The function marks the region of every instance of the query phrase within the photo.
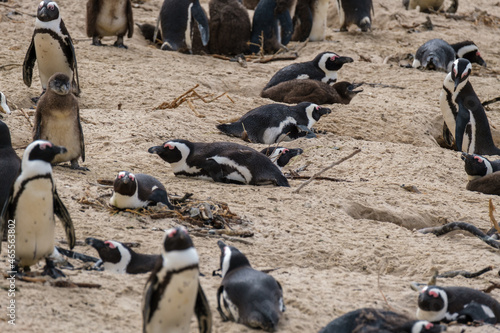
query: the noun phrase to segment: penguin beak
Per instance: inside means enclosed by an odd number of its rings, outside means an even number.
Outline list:
[[[161,154],[159,153],[163,152],[163,147],[161,146],[153,146],[148,149],[148,152],[151,154]]]
[[[93,247],[97,250],[98,250],[105,247],[105,245],[104,241],[98,239],[92,238],[91,239],[90,237],[85,239],[85,243]]]
[[[226,244],[220,240],[217,242],[217,244],[222,252],[223,252],[225,247],[226,247]]]
[[[363,92],[363,89],[358,90],[354,90],[359,87],[364,83],[360,83],[356,84],[354,83],[352,84],[348,87],[348,90],[353,93],[358,93]]]
[[[454,90],[455,92],[457,88],[460,83],[461,82],[460,77],[456,77],[454,81],[455,85],[454,83]]]
[[[466,160],[467,156],[467,154],[463,152],[461,154],[461,158],[464,162]]]
[[[130,182],[130,178],[128,176],[124,176],[122,180],[124,184],[128,184]]]
[[[41,8],[37,16],[42,22],[43,20],[48,18],[47,9],[48,8],[45,7]]]
[[[337,58],[335,62],[340,64],[351,63],[353,62],[353,59],[349,57],[346,57],[342,56],[338,58]]]
[[[63,154],[67,152],[67,149],[65,147],[61,146],[53,146],[53,148],[52,148],[54,151],[55,155],[59,154]]]
[[[303,152],[303,150],[299,148],[295,149],[288,149],[287,155],[288,154],[293,157],[299,155],[301,155]]]

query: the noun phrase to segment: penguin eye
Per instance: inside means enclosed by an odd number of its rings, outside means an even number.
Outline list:
[[[434,298],[438,298],[438,296],[439,296],[437,292],[433,291],[429,291],[429,295],[433,296]]]
[[[133,174],[129,174],[129,179],[133,181],[134,181],[135,177]]]
[[[172,237],[177,233],[177,230],[175,229],[173,229],[168,235],[167,237],[171,238]]]
[[[477,156],[475,156],[474,159],[475,159],[480,163],[484,162],[483,161],[481,157]]]
[[[167,142],[164,146],[164,148],[169,148],[171,150],[175,149],[174,148],[174,146],[168,143]]]
[[[52,2],[48,4],[47,7],[49,10],[54,10],[55,7],[53,3]]]
[[[321,109],[319,108],[321,107],[317,106],[316,105],[315,110],[319,110],[318,111]]]
[[[48,143],[42,143],[44,144],[40,144],[39,146],[41,150],[45,150],[48,146],[49,148],[52,147],[52,144]]]
[[[288,152],[289,150],[288,149],[284,149],[282,152],[283,154]]]
[[[111,249],[115,249],[116,247],[114,244],[109,241],[105,241],[104,243]]]
[[[428,322],[425,326],[426,331],[427,330],[431,329],[434,325],[433,324],[429,322],[429,324]]]
[[[479,51],[477,51],[476,54],[476,56],[481,57],[481,55]]]
[[[334,61],[338,58],[340,57],[337,55],[335,55],[331,57],[330,60],[333,61]]]

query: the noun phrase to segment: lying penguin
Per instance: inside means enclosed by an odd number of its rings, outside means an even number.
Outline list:
[[[218,311],[224,322],[229,320],[243,324],[252,328],[262,329],[268,332],[275,332],[282,314],[285,310],[282,287],[272,276],[252,268],[247,257],[236,248],[232,246],[228,246],[220,240],[217,243],[221,251],[220,264],[220,269],[222,272],[222,281],[217,293]]]
[[[170,202],[165,188],[161,182],[152,176],[144,174],[135,174],[125,171],[121,171],[115,178],[113,186],[113,194],[110,200],[110,205],[114,206],[120,209],[130,209],[143,208],[155,205],[160,202],[167,206],[169,209],[173,210],[174,208]]]
[[[282,141],[290,141],[302,137],[316,137],[312,130],[312,126],[324,115],[331,113],[330,108],[325,108],[309,102],[305,102],[292,106],[281,104],[269,104],[258,107],[250,111],[241,117],[237,122],[216,125],[218,129],[225,134],[242,138],[254,143],[273,144]]]
[[[489,295],[478,290],[464,287],[449,287],[427,286],[421,290],[418,299],[418,308],[416,313],[416,317],[421,320],[426,320],[434,322],[446,322],[457,321],[461,323],[467,323],[475,321],[492,324],[500,323],[500,303]]]
[[[345,81],[340,82],[330,85],[320,81],[308,79],[295,79],[280,83],[272,87],[262,91],[261,97],[268,98],[277,102],[292,104],[303,102],[309,102],[317,104],[349,104],[354,97],[364,90],[354,90],[362,84],[356,84]]]
[[[302,149],[298,148],[292,149],[294,148],[276,147],[269,147],[262,150],[261,152],[270,158],[273,163],[281,169],[288,164],[290,160],[294,157],[299,155],[303,153]]]
[[[319,333],[349,333],[358,332],[411,333],[438,333],[446,330],[446,327],[442,325],[437,325],[425,320],[412,320],[405,316],[391,311],[369,308],[362,308],[347,313],[335,319],[319,331]]]
[[[407,10],[411,9],[412,10],[418,7],[420,12],[430,13],[433,12],[443,11],[444,0],[402,0],[403,5]],[[458,6],[458,0],[452,0],[450,6],[446,11],[448,13],[456,13]]]
[[[265,155],[251,148],[238,144],[226,142],[202,143],[176,139],[167,141],[162,145],[149,148],[148,152],[152,154],[158,154],[162,159],[171,164],[172,170],[176,176],[200,177],[207,179],[211,179],[217,182],[243,184],[258,185],[273,184],[277,186],[289,186],[288,181],[276,165]]]
[[[465,162],[464,164],[465,170],[468,176],[469,181],[466,187],[467,190],[479,192],[486,194],[500,195],[500,173],[496,172],[500,170],[500,160],[491,161],[484,157],[479,155],[473,154],[462,153],[461,159]]]

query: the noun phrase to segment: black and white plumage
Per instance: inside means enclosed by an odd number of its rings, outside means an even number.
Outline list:
[[[66,147],[66,153],[56,155],[51,163],[55,164],[70,161],[72,169],[88,170],[87,168],[79,166],[78,161],[80,157],[85,162],[85,147],[83,131],[81,124],[80,117],[78,99],[71,92],[71,87],[70,78],[66,75],[62,73],[56,73],[49,79],[47,90],[40,98],[37,105],[35,117],[35,124],[33,128],[33,140],[45,140],[50,141],[54,144]]]
[[[319,333],[351,333],[355,332],[372,333],[438,333],[446,330],[446,326],[437,325],[425,320],[412,320],[405,316],[395,312],[370,308],[362,308],[347,313],[335,319],[319,331]]]
[[[123,43],[123,38],[126,33],[128,38],[133,37],[134,24],[131,0],[88,0],[87,4],[86,23],[86,30],[87,36],[92,38],[92,45],[101,46],[101,39],[106,36],[118,36],[114,46],[121,48],[127,48]]]
[[[32,73],[35,62],[37,62],[41,84],[44,91],[47,89],[49,78],[55,73],[60,72],[65,74],[72,79],[72,90],[74,94],[78,96],[80,92],[78,76],[76,56],[72,40],[60,15],[59,7],[54,1],[44,0],[39,5],[35,24],[35,28],[30,45],[26,54],[23,65],[23,79],[25,84],[30,88],[32,81]]]
[[[446,127],[443,128],[443,136],[452,146],[451,137],[455,139],[455,145],[457,149],[471,154],[490,155],[500,155],[500,149],[496,147],[493,141],[489,124],[485,111],[470,82],[469,77],[472,70],[472,65],[467,59],[459,58],[453,64],[452,70],[446,77],[443,84],[443,89],[440,96],[440,105]]]
[[[93,247],[98,252],[100,259],[95,265],[96,269],[102,267],[107,271],[120,274],[139,274],[149,272],[153,270],[160,256],[155,254],[151,255],[147,254],[141,254],[134,251],[128,246],[120,242],[110,240],[104,241],[94,238],[86,238],[85,243]]]
[[[115,178],[113,186],[113,194],[110,200],[110,205],[114,206],[120,209],[132,209],[141,208],[154,205],[161,202],[170,209],[174,209],[169,200],[167,192],[163,184],[158,180],[150,175],[142,174],[134,174],[127,171],[120,171]]]
[[[195,35],[196,28],[199,33],[198,38],[201,38],[201,43],[203,47],[207,46],[210,37],[209,26],[209,22],[205,13],[198,0],[164,0],[159,15],[159,19],[163,41],[161,48],[163,50],[175,51],[193,53],[193,49],[196,49],[195,44],[199,42]]]
[[[161,333],[166,332],[185,333],[189,332],[191,318],[194,312],[197,316],[200,333],[210,333],[212,324],[211,312],[205,295],[199,281],[199,257],[191,239],[184,226],[167,230],[164,238],[161,255],[158,259],[155,269],[151,274],[144,289],[143,306],[143,333]]]
[[[475,154],[462,153],[461,157],[464,162],[464,167],[468,177],[469,181],[466,187],[467,190],[479,192],[486,194],[500,195],[500,173],[496,172],[500,170],[500,160],[489,161],[486,157]]]
[[[6,113],[7,114],[11,114],[11,111],[7,103],[7,100],[5,94],[2,92],[0,92],[0,112]],[[1,119],[1,115],[0,117]]]
[[[270,275],[252,268],[247,257],[236,248],[232,246],[228,246],[220,240],[217,243],[221,251],[220,266],[222,281],[217,293],[218,311],[224,321],[231,320],[253,328],[259,328],[269,332],[274,332],[277,328],[282,314],[285,310],[283,295],[283,291],[281,285]]]
[[[207,179],[211,179],[217,182],[242,184],[259,185],[273,184],[277,186],[289,186],[288,181],[276,165],[265,155],[249,147],[233,143],[225,142],[203,143],[176,139],[167,141],[161,146],[156,146],[149,148],[148,152],[152,154],[157,154],[165,161],[170,163],[172,170],[176,176],[200,177]]]
[[[337,71],[341,69],[344,64],[353,62],[353,58],[341,56],[333,52],[324,52],[319,54],[312,61],[291,64],[281,69],[277,72],[274,75],[266,85],[263,90],[265,90],[282,82],[297,79],[308,79],[317,80],[332,85],[337,81]]]
[[[308,39],[310,41],[323,41],[325,38],[327,22],[328,7],[329,1],[327,0],[298,0],[296,7],[295,14],[293,18],[294,30],[292,37],[292,41],[304,41]]]
[[[277,166],[281,169],[288,164],[293,157],[303,154],[303,150],[299,148],[272,147],[267,147],[269,148],[264,148],[261,152],[270,158],[276,166]]]
[[[337,5],[339,16],[340,26],[340,31],[347,31],[348,27],[353,24],[357,25],[360,29],[364,32],[371,30],[371,26],[372,22],[371,15],[374,12],[372,0],[337,0]]]
[[[293,106],[282,104],[269,104],[258,107],[250,111],[241,117],[238,121],[231,123],[217,125],[217,128],[222,132],[228,135],[239,137],[254,143],[273,144],[282,141],[290,141],[302,137],[310,138],[315,136],[312,130],[312,126],[324,115],[331,113],[330,108],[325,108],[309,102],[303,102]]]
[[[65,275],[53,267],[53,263],[50,258],[54,251],[55,242],[54,238],[55,224],[54,214],[58,216],[64,227],[69,247],[73,248],[75,244],[75,234],[73,225],[70,215],[58,195],[52,174],[51,160],[58,154],[66,153],[64,147],[56,146],[47,141],[38,140],[29,144],[24,153],[22,161],[22,169],[12,188],[9,199],[3,207],[1,218],[1,225],[5,228],[9,220],[15,220],[15,242],[16,246],[15,259],[16,263],[27,270],[41,259],[46,259],[47,266],[45,272],[55,277]]]
[[[416,317],[421,320],[426,320],[434,322],[445,322],[458,321],[464,323],[474,321],[478,321],[486,323],[495,324],[500,321],[500,303],[489,295],[474,289],[463,287],[449,287],[427,286],[421,290],[418,299],[418,308],[416,313]]]
[[[12,185],[18,176],[21,169],[21,160],[15,152],[12,146],[10,132],[7,124],[0,120],[0,177],[1,181],[0,190],[0,207],[2,207],[9,197]],[[1,233],[0,237],[2,237]]]

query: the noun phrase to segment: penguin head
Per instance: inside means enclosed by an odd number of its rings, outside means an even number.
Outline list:
[[[448,308],[449,300],[448,294],[446,292],[443,288],[435,286],[425,286],[421,291],[418,298],[418,303],[417,318],[423,320],[427,320],[432,322],[439,321],[444,318]]]
[[[148,149],[148,152],[152,154],[157,154],[164,160],[169,163],[175,163],[187,159],[188,156],[191,150],[189,141],[183,140],[171,140],[166,142],[161,146],[155,146]]]
[[[10,132],[8,126],[4,122],[0,120],[0,148],[8,147],[12,148]]]
[[[468,176],[469,180],[471,180],[482,177],[489,174],[493,173],[493,168],[490,161],[486,158],[482,156],[475,154],[469,154],[462,152],[461,159],[465,162],[464,164],[465,170]]]
[[[56,2],[47,0],[42,0],[39,4],[37,12],[37,19],[43,22],[47,22],[51,21],[56,20],[59,18],[59,8]]]
[[[133,252],[130,248],[123,244],[119,242],[110,240],[104,241],[94,238],[89,237],[85,239],[85,243],[91,246],[98,252],[99,256],[104,263],[111,263],[116,264],[121,262],[123,258],[130,257],[130,253]],[[128,255],[124,253],[128,251]]]
[[[177,227],[166,230],[163,244],[163,251],[167,253],[174,251],[179,251],[188,249],[194,247],[192,240],[189,235],[185,227]]]
[[[428,321],[424,320],[420,320],[418,321],[414,321],[410,322],[407,329],[406,328],[402,328],[401,332],[416,333],[437,333],[441,332],[446,331],[446,326],[442,325],[434,324]]]
[[[0,92],[0,112],[6,113],[7,114],[11,114],[11,112],[9,106],[8,107],[6,97],[3,92]]]
[[[323,52],[317,56],[313,61],[317,67],[318,67],[325,73],[339,70],[345,63],[349,63],[353,62],[353,58],[341,56],[333,52]]]
[[[297,105],[298,108],[304,110],[309,121],[308,126],[306,127],[311,128],[314,123],[318,121],[323,115],[329,114],[331,113],[331,109],[319,106],[319,105],[312,103],[306,102],[302,102]]]
[[[66,74],[60,73],[54,73],[50,78],[48,84],[49,89],[55,93],[59,95],[66,95],[70,93],[71,89],[71,83],[70,79]]]
[[[137,182],[134,174],[126,171],[120,171],[115,178],[113,185],[113,188],[115,192],[125,196],[133,196],[137,189]]]
[[[363,92],[363,89],[355,90],[359,87],[364,83],[358,83],[358,84],[345,81],[341,81],[334,84],[333,87],[337,92],[343,99],[348,104],[358,93]]]
[[[474,42],[470,41],[465,41],[452,45],[456,53],[458,58],[464,58],[468,60],[472,63],[476,63],[482,66],[487,67],[486,61],[482,58],[477,46]]]
[[[31,164],[38,163],[42,162],[50,164],[54,157],[59,154],[63,154],[67,152],[67,150],[65,147],[53,145],[51,142],[42,140],[37,140],[28,145],[25,151],[23,156],[22,167],[23,170]]]
[[[262,150],[261,152],[270,158],[277,166],[281,168],[287,165],[292,158],[303,153],[303,150],[299,148],[293,149],[294,148],[276,147],[269,147]]]
[[[242,253],[235,247],[226,245],[225,243],[219,240],[217,243],[221,251],[220,266],[222,273],[222,278],[224,278],[228,272],[232,270],[240,267],[247,266],[251,267],[250,263],[244,254]]]
[[[454,88],[456,92],[458,86],[468,81],[469,76],[472,70],[472,66],[468,59],[460,58],[454,61],[451,73],[451,78],[454,83]]]

